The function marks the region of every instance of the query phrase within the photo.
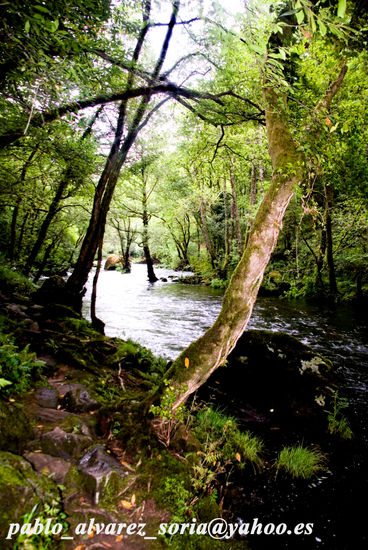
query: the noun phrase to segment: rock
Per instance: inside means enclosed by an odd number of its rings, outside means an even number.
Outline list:
[[[86,454],[81,459],[77,467],[78,472],[82,475],[85,480],[86,485],[92,490],[92,495],[96,505],[100,501],[106,501],[111,504],[116,506],[118,503],[118,497],[119,493],[125,486],[124,478],[128,475],[120,463],[115,458],[108,454],[102,446],[99,445],[88,450]]]
[[[80,456],[87,447],[91,445],[92,441],[90,437],[72,433],[68,433],[56,426],[53,430],[42,435],[40,439],[40,446],[43,452],[52,456],[61,458],[68,459]]]
[[[109,255],[106,260],[104,265],[104,269],[107,270],[115,270],[118,265],[123,266],[124,264],[124,258],[123,256],[115,255]]]
[[[57,392],[53,389],[47,388],[39,388],[34,392],[34,396],[36,401],[38,405],[44,408],[56,409],[58,402],[58,396]]]
[[[64,484],[65,477],[68,472],[70,467],[70,463],[62,459],[58,458],[42,453],[26,452],[24,455],[27,460],[32,464],[34,469],[44,475],[48,475],[52,474],[52,479],[55,483],[60,484]]]
[[[42,516],[45,503],[55,509],[59,500],[59,495],[57,487],[48,477],[35,472],[32,468],[31,464],[21,457],[8,452],[0,452],[0,535],[2,548],[13,548],[14,540],[8,541],[4,540],[6,536],[11,522],[22,522],[22,516],[30,513],[35,505],[38,505],[36,516]]]
[[[304,431],[324,430],[327,425],[327,416],[324,410],[331,394],[329,387],[333,387],[335,383],[332,363],[294,337],[278,332],[249,330],[244,333],[230,355],[226,366],[217,370],[209,379],[203,389],[199,389],[199,398],[215,402],[217,407],[224,407],[244,423],[262,425],[277,428],[281,425],[286,434],[288,427],[295,431],[300,430],[300,436]]]
[[[16,453],[20,453],[25,447],[27,441],[33,437],[33,431],[28,418],[21,409],[7,402],[0,400],[0,449]]]
[[[95,410],[99,407],[99,403],[94,399],[90,395],[86,387],[82,385],[77,384],[65,386],[70,388],[66,392],[61,400],[63,407],[72,412],[87,412]]]
[[[163,282],[167,282],[169,280],[167,278],[163,277],[162,277],[159,279]]]
[[[19,319],[26,319],[27,317],[26,313],[25,313],[19,305],[13,304],[8,304],[6,307],[9,311]]]
[[[66,287],[66,283],[64,279],[58,275],[54,275],[45,280],[40,288],[36,290],[32,297],[33,301],[37,304],[43,305],[46,309],[42,313],[46,316],[54,318],[58,316],[71,317],[80,317],[79,312],[81,311],[82,301],[85,290],[78,294],[75,294]]]

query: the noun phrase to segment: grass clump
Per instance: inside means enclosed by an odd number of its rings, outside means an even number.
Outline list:
[[[282,469],[290,475],[295,478],[309,479],[318,472],[325,468],[326,457],[322,452],[317,449],[310,449],[300,445],[293,447],[284,447],[281,451],[276,462],[276,466],[278,470]]]

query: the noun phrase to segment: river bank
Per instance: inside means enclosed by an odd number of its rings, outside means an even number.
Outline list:
[[[212,424],[203,430],[207,418],[202,411],[190,407],[183,420],[175,424],[166,447],[152,425],[152,416],[147,415],[150,399],[166,369],[167,361],[158,359],[140,345],[122,342],[115,337],[103,337],[92,330],[88,323],[61,306],[34,303],[33,297],[19,296],[19,288],[16,296],[2,296],[2,328],[20,350],[28,343],[45,363],[38,374],[34,371],[31,386],[23,394],[3,396],[5,422],[20,410],[16,424],[23,427],[13,447],[9,446],[12,430],[8,429],[2,448],[2,471],[25,471],[27,493],[20,494],[41,507],[55,500],[56,519],[67,522],[69,531],[94,516],[104,523],[141,521],[149,526],[150,532],[156,532],[160,523],[200,521],[207,522],[220,515],[239,524],[257,516],[270,523],[318,523],[313,537],[298,537],[298,546],[305,548],[347,548],[354,537],[345,529],[346,540],[336,541],[337,524],[345,513],[348,522],[360,509],[351,505],[358,500],[359,478],[364,467],[360,428],[349,408],[348,413],[355,436],[354,440],[344,440],[328,434],[327,416],[321,407],[317,408],[323,419],[310,435],[297,417],[297,424],[291,431],[285,418],[273,416],[275,424],[264,418],[264,409],[273,409],[275,404],[255,402],[244,391],[248,385],[258,388],[264,399],[266,387],[278,394],[280,401],[291,403],[274,384],[262,386],[260,382],[241,381],[232,360],[204,389],[197,399],[203,412],[213,401],[223,412],[210,415],[211,421],[229,428],[233,443],[229,451]],[[328,458],[328,468],[308,480],[295,480],[287,474],[277,473],[275,462],[278,453],[284,444],[317,445]],[[217,543],[200,535],[188,537],[165,536],[150,542],[125,538],[124,548],[154,548],[206,548]],[[149,316],[153,302],[146,301],[147,295],[161,304],[169,302],[167,292],[185,291],[176,285],[164,284],[153,287],[146,284],[137,301],[142,307],[139,317]],[[118,537],[97,538],[95,531],[93,537],[80,536],[71,543],[62,542],[57,538],[36,539],[35,548],[48,548],[46,544],[60,544],[74,549],[77,543],[88,548],[104,542],[120,549]],[[245,455],[233,442],[239,437],[233,422],[239,423],[242,434],[251,430],[251,444],[260,450],[239,469]],[[293,547],[294,537],[286,541],[256,536],[250,539],[250,547]],[[230,543],[219,542],[219,548],[246,548],[249,538],[243,536]],[[268,304],[267,310],[276,330],[280,321],[280,313]],[[261,364],[265,364],[265,349],[278,349],[269,339],[263,348]],[[210,304],[219,306],[221,296],[205,295]],[[212,442],[222,451],[217,457],[207,445]],[[54,483],[51,489],[42,488],[43,477]],[[333,333],[326,325],[322,328],[331,342]],[[339,515],[332,508],[337,494],[339,501]],[[196,295],[198,312],[204,311],[204,304]],[[31,486],[42,487],[32,497]],[[342,504],[349,493],[349,510]],[[295,352],[284,353],[280,348],[279,355],[293,356]],[[292,384],[292,395],[297,396],[297,386]],[[46,492],[49,498],[33,500]],[[304,316],[302,325],[311,330]],[[176,295],[175,309],[181,301]],[[321,501],[324,512],[315,504]],[[105,479],[100,488],[101,474]],[[295,323],[290,316],[290,328]],[[160,326],[163,332],[170,329]],[[339,326],[338,318],[334,330]]]

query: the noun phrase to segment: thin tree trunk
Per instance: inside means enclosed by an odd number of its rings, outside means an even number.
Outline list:
[[[11,227],[10,239],[9,250],[9,258],[12,263],[14,259],[15,250],[17,224],[19,209],[21,202],[21,196],[19,196],[14,207],[12,216]],[[38,148],[38,143],[29,156],[24,165],[21,174],[19,183],[22,188],[25,181],[26,173],[29,166],[33,158],[36,153]]]
[[[62,199],[63,194],[68,184],[68,174],[65,174],[59,184],[48,211],[46,216],[43,221],[36,240],[27,259],[23,272],[27,277],[30,271],[45,240],[48,230],[58,211],[60,203]]]
[[[42,275],[46,266],[46,264],[51,253],[57,242],[58,238],[55,238],[49,245],[46,249],[43,256],[40,267],[39,268],[33,280],[35,284],[36,284]]]
[[[326,249],[326,231],[325,226],[322,226],[321,231],[321,240],[319,252],[317,262],[317,282],[320,286],[322,290],[324,290],[324,286],[323,282],[322,271],[324,262],[324,258]]]
[[[149,282],[154,283],[159,279],[156,276],[154,271],[152,258],[150,253],[149,244],[148,228],[149,222],[148,214],[147,209],[147,203],[146,182],[143,175],[142,186],[142,210],[143,233],[142,238],[143,248],[145,256],[147,268],[148,278]]]
[[[212,266],[214,269],[214,263],[215,257],[209,236],[206,222],[205,209],[203,198],[201,196],[200,203],[200,213],[201,227],[207,252]]]
[[[234,230],[236,238],[239,256],[243,255],[242,254],[243,246],[240,221],[236,185],[234,172],[232,167],[230,173],[230,178],[232,194],[232,215],[234,227]]]
[[[102,230],[100,235],[99,235],[97,264],[96,271],[94,275],[93,280],[91,300],[91,317],[92,325],[94,329],[104,335],[104,327],[105,325],[103,321],[97,317],[96,312],[97,289],[97,285],[100,271],[101,270],[102,256],[103,239],[104,233]]]
[[[329,291],[330,297],[334,299],[338,292],[336,280],[335,270],[333,254],[333,246],[332,225],[330,205],[332,198],[333,191],[331,186],[324,184],[325,196],[325,215],[326,237],[326,252],[327,264],[329,280]]]
[[[252,161],[251,172],[251,183],[250,190],[249,213],[249,217],[246,235],[246,244],[248,241],[249,237],[254,221],[254,213],[257,196],[257,179],[255,163]]]

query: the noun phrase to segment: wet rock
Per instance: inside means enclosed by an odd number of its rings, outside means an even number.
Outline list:
[[[34,469],[44,475],[48,475],[52,474],[52,479],[55,483],[60,484],[64,484],[65,477],[68,472],[70,467],[70,463],[62,459],[58,458],[42,453],[26,452],[24,455],[27,460],[31,463]]]
[[[54,507],[59,498],[57,487],[48,477],[38,473],[33,470],[31,464],[21,457],[8,452],[0,452],[0,535],[2,548],[13,548],[14,541],[8,541],[4,540],[8,531],[10,522],[21,521],[22,516],[29,514],[34,506],[38,505],[38,514],[42,515],[43,505],[46,503]]]
[[[277,430],[281,426],[285,433],[289,430],[303,434],[323,431],[327,425],[327,416],[324,410],[331,395],[330,387],[334,387],[335,379],[331,362],[292,336],[278,332],[249,330],[244,333],[228,358],[227,365],[217,370],[209,379],[203,389],[199,389],[199,398],[211,401],[219,407],[224,407],[245,424],[267,427],[272,430]]]
[[[87,412],[95,410],[100,406],[97,401],[91,397],[86,387],[82,385],[76,384],[67,386],[70,388],[64,395],[61,401],[62,405],[68,410],[72,412]]]
[[[163,282],[167,282],[169,280],[167,278],[163,277],[162,277],[159,279]]]
[[[34,392],[34,396],[36,401],[38,405],[44,408],[56,409],[58,402],[58,396],[57,392],[53,389],[47,388],[40,388]]]
[[[88,436],[80,435],[81,434],[68,433],[56,426],[53,430],[42,435],[40,439],[40,445],[43,452],[52,456],[67,459],[80,456],[87,447],[91,445],[92,441]]]
[[[21,409],[7,402],[0,400],[0,449],[3,450],[18,453],[24,449],[27,442],[34,435],[28,418]]]
[[[92,492],[92,495],[96,504],[100,501],[106,501],[106,504],[118,505],[118,496],[121,490],[125,487],[125,483],[124,479],[128,474],[119,462],[105,451],[104,447],[99,445],[88,450],[86,454],[80,459],[77,469],[84,479],[86,484]]]
[[[79,313],[81,310],[82,299],[85,292],[75,294],[66,287],[66,283],[64,279],[58,275],[54,275],[45,280],[40,288],[33,294],[32,298],[36,304],[39,304],[45,307],[44,315],[53,318],[58,316],[67,317],[80,317]]]
[[[8,311],[9,311],[19,319],[26,319],[27,317],[26,313],[23,310],[19,305],[15,304],[8,304],[6,307]]]

